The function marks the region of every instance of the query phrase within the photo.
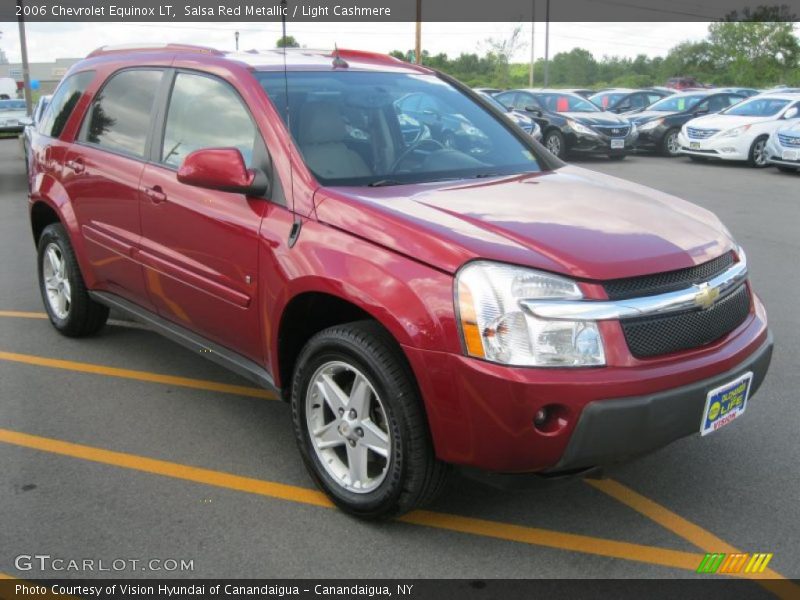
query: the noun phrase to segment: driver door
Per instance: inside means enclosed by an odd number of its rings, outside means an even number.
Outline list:
[[[258,238],[262,217],[269,205],[264,199],[184,185],[177,180],[177,170],[189,152],[208,147],[235,147],[241,152],[248,167],[259,167],[269,173],[269,156],[249,110],[231,85],[219,78],[199,73],[177,71],[165,111],[163,129],[141,177],[140,194],[142,237],[140,258],[144,268],[145,283],[152,301],[161,316],[255,361],[264,359],[258,303]]]

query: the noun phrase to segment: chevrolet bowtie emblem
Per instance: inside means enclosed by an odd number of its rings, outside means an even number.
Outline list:
[[[710,287],[708,283],[704,283],[696,286],[695,287],[698,291],[694,298],[694,303],[699,307],[705,309],[711,307],[720,295],[720,291],[718,287]]]

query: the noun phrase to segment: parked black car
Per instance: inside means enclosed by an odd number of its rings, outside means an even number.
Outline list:
[[[618,88],[601,91],[591,96],[588,99],[602,110],[617,113],[617,114],[645,108],[661,99],[674,93],[668,90],[654,89],[633,89]]]
[[[657,151],[666,156],[674,157],[680,154],[680,146],[678,142],[678,134],[685,123],[698,116],[718,112],[745,99],[743,95],[727,92],[718,92],[713,90],[673,94],[659,101],[643,110],[625,114],[637,127],[639,132],[637,148]]]
[[[576,94],[559,90],[520,89],[504,92],[495,96],[503,104],[516,110],[525,112],[537,122],[542,130],[544,145],[554,154],[561,158],[570,153],[606,154],[613,159],[623,159],[635,143],[637,134],[635,129],[626,118],[600,110],[588,100]]]

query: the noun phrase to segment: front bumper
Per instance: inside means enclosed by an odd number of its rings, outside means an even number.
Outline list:
[[[660,150],[664,136],[669,129],[661,124],[653,129],[647,130],[643,130],[639,129],[639,134],[636,143],[636,149],[656,150]]]
[[[681,131],[678,138],[682,154],[700,156],[708,158],[727,160],[743,161],[748,159],[751,145],[753,140],[748,136],[742,135],[735,137],[722,137],[714,136],[704,139],[697,139],[689,138]]]
[[[625,154],[632,150],[636,145],[638,136],[638,132],[635,130],[630,131],[627,136],[613,139],[622,139],[624,143],[623,148],[612,148],[612,137],[599,133],[592,135],[578,133],[570,130],[566,135],[566,141],[567,147],[570,152],[591,154],[607,154],[614,155]]]
[[[661,357],[636,359],[630,355],[619,321],[600,322],[608,363],[606,367],[569,369],[513,368],[450,353],[404,347],[422,394],[437,457],[446,462],[485,471],[505,473],[553,472],[607,464],[647,452],[699,430],[701,405],[705,398],[702,390],[719,379],[738,372],[765,353],[755,385],[759,384],[768,364],[771,345],[764,307],[755,295],[750,314],[738,328],[716,342],[700,348]],[[538,409],[557,406],[563,419],[561,427],[545,432],[532,424]],[[695,395],[687,394],[689,389],[698,390]]]
[[[749,371],[753,371],[753,379],[750,391],[751,398],[765,378],[772,356],[773,344],[771,333],[759,349],[736,367],[713,377],[667,391],[638,397],[593,402],[585,407],[563,456],[551,471],[571,470],[607,465],[648,453],[683,437],[698,433],[701,423],[707,395],[709,391]]]
[[[771,164],[800,169],[800,147],[784,147],[776,140],[776,136],[771,136],[767,142],[766,149],[768,157],[767,160]],[[795,152],[798,160],[793,160],[783,157],[789,154],[785,151]]]

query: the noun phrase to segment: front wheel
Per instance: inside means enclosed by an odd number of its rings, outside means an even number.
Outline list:
[[[768,151],[766,150],[767,136],[763,136],[756,139],[751,146],[749,153],[747,162],[749,166],[756,168],[763,168],[768,166]]]
[[[661,147],[661,151],[664,156],[671,157],[677,157],[680,153],[681,148],[678,140],[679,130],[677,129],[672,129],[667,131],[662,140]]]
[[[106,323],[109,313],[109,309],[91,299],[88,293],[69,239],[65,229],[61,224],[51,224],[46,227],[40,237],[38,245],[38,273],[40,290],[46,311],[53,326],[62,334],[71,337],[80,337],[90,335],[100,330]]]
[[[558,130],[551,130],[545,135],[543,143],[548,150],[557,157],[561,159],[565,158],[566,152],[565,143],[563,135]]]
[[[396,516],[431,501],[442,488],[447,472],[446,466],[435,459],[421,400],[411,372],[400,349],[388,333],[376,322],[362,321],[326,329],[314,336],[306,345],[299,356],[292,384],[291,402],[295,434],[302,458],[312,478],[339,508],[358,517],[374,519]]]

